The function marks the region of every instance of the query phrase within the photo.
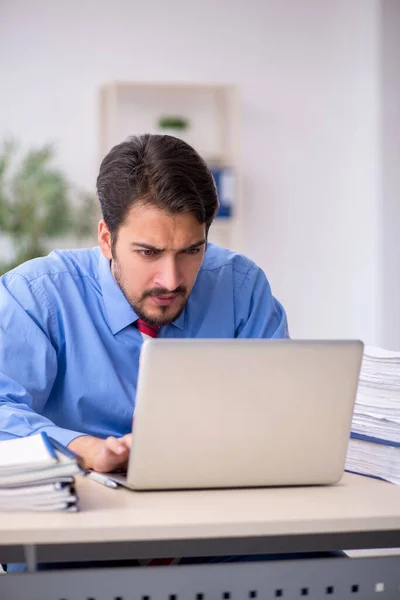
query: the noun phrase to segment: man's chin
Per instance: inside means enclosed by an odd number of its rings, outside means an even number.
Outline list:
[[[139,317],[151,324],[159,327],[168,325],[174,322],[182,313],[184,309],[186,303],[182,306],[180,306],[178,310],[176,308],[168,307],[156,307],[149,310],[136,310]]]
[[[158,314],[160,315],[150,314],[146,315],[146,317],[141,317],[150,324],[160,327],[172,324],[180,315],[182,311],[178,312],[180,313],[170,315],[166,314]]]

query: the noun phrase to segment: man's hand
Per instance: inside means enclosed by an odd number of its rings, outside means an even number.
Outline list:
[[[111,472],[120,469],[126,469],[128,461],[130,448],[131,444],[132,434],[128,434],[120,438],[110,437],[102,439],[87,435],[80,436],[71,441],[68,448],[83,458],[85,468],[101,472]]]

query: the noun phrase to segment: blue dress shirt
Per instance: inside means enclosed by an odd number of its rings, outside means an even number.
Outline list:
[[[71,251],[55,251],[46,257],[27,262],[0,278],[0,439],[20,437],[44,431],[65,445],[83,433],[105,438],[110,435],[121,436],[131,431],[142,339],[140,332],[132,324],[138,318],[113,278],[108,260],[96,248]],[[286,315],[281,305],[271,294],[270,287],[263,271],[246,257],[209,243],[192,293],[182,314],[171,324],[160,329],[159,337],[178,338],[280,338],[288,336]]]

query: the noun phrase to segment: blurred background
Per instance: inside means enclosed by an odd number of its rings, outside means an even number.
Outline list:
[[[212,239],[247,254],[265,270],[274,292],[287,309],[292,338],[360,338],[369,344],[400,349],[400,69],[400,2],[396,0],[191,0],[59,0],[0,0],[0,257],[4,266],[52,248],[96,244],[95,222],[99,215],[94,192],[100,160],[112,145],[135,133],[164,131],[180,135],[199,150],[213,169],[221,198],[221,212],[211,234]]]

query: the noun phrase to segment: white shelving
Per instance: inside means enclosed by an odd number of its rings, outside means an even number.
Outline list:
[[[189,128],[180,136],[197,150],[210,166],[226,167],[232,169],[233,179],[233,196],[232,215],[228,217],[217,217],[210,230],[209,239],[224,246],[241,251],[241,218],[242,212],[240,186],[239,145],[239,126],[238,91],[235,86],[228,85],[124,82],[104,85],[100,91],[100,137],[99,142],[100,160],[114,146],[133,134],[150,133],[160,133],[157,126],[158,120],[162,115],[177,115],[185,117],[189,122]]]

